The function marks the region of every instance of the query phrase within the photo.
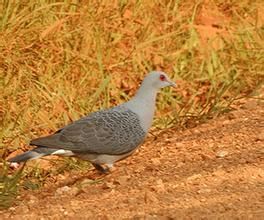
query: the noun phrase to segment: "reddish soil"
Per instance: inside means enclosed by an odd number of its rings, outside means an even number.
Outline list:
[[[116,164],[116,168],[110,175],[100,176],[92,169],[86,172],[86,174],[73,172],[68,176],[58,178],[55,182],[50,182],[37,192],[33,191],[24,191],[18,200],[17,205],[1,212],[2,219],[135,219],[264,219],[264,119],[264,104],[259,100],[251,99],[233,111],[219,118],[210,121],[195,128],[182,131],[172,129],[162,132],[155,141],[151,135],[142,147],[131,157]]]

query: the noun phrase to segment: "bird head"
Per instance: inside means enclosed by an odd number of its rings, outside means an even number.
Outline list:
[[[176,87],[176,83],[171,80],[167,75],[167,74],[161,71],[152,71],[144,78],[143,83],[144,84],[146,84],[152,87],[153,87],[158,90],[159,89],[170,86],[175,87]]]

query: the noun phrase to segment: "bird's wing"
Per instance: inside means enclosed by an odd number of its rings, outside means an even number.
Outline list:
[[[112,109],[96,112],[73,123],[63,128],[54,134],[49,136],[32,140],[30,144],[32,145],[69,150],[73,152],[80,153],[112,154],[111,155],[123,154],[133,150],[142,142],[146,134],[141,127],[139,119],[135,113],[127,109],[119,108],[112,108]]]

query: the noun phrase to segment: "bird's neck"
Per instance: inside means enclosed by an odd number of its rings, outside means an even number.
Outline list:
[[[125,107],[127,107],[128,108],[139,116],[141,123],[141,125],[145,132],[147,132],[151,126],[152,124],[153,119],[155,110],[155,105],[157,93],[157,90],[153,88],[145,88],[144,83],[139,89],[136,94],[131,100],[126,103],[125,102]]]
[[[155,105],[157,93],[157,90],[154,88],[150,87],[150,88],[146,86],[143,84],[138,90],[136,94],[133,98],[134,100],[138,100],[139,102],[143,102],[144,105],[148,105],[149,107],[153,107],[153,109],[155,109]],[[145,88],[146,87],[148,88]]]

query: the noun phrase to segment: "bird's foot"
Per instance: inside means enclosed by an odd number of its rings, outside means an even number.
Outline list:
[[[101,165],[93,163],[92,164],[95,168],[95,169],[104,174],[109,174],[111,171],[112,165],[106,165],[105,167]]]

